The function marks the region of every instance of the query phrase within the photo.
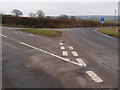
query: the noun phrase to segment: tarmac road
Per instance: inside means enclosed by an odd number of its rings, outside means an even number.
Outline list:
[[[118,86],[118,40],[113,38],[107,37],[97,32],[95,32],[95,28],[72,28],[64,30],[63,29],[64,34],[62,37],[56,38],[50,38],[42,36],[35,35],[19,31],[20,30],[14,30],[10,28],[3,27],[3,32],[0,36],[2,36],[2,49],[3,71],[3,88],[117,88]]]

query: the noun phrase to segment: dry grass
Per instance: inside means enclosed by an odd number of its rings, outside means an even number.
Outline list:
[[[97,30],[100,32],[106,34],[110,36],[111,36],[115,37],[120,38],[120,32],[118,28],[119,27],[116,27],[112,28],[101,28]]]

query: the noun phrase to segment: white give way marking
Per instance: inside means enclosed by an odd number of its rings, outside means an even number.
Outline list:
[[[8,37],[2,34],[0,34],[0,36],[7,38]]]
[[[86,71],[86,72],[95,82],[100,83],[98,82],[103,82],[103,80],[99,77],[92,71]]]
[[[24,45],[31,48],[35,49],[42,52],[46,54],[48,54],[55,57],[67,62],[80,66],[82,66],[80,64],[73,61],[70,61],[66,58],[61,57],[57,55],[50,52],[48,52],[44,50],[40,49],[30,45],[23,42],[20,42],[20,44]]]
[[[40,49],[30,45],[23,42],[20,42],[20,44],[24,45],[33,49],[35,49],[42,52],[46,54],[48,54],[55,57],[67,62],[71,63],[75,65],[81,66],[82,65],[86,66],[86,64],[81,60],[83,59],[76,59],[80,62],[79,63],[73,62],[75,61],[71,61],[67,58],[64,58],[50,52],[48,52],[44,50]],[[92,71],[86,71],[86,72],[94,81],[98,83],[103,82],[103,80],[99,77]]]

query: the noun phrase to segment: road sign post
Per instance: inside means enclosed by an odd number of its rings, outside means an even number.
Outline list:
[[[101,17],[101,21],[100,19],[102,26],[103,28],[104,23],[104,19],[105,18]]]

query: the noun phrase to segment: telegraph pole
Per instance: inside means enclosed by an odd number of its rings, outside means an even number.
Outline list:
[[[116,23],[116,18],[117,10],[115,8],[115,12],[114,21],[114,28]]]

